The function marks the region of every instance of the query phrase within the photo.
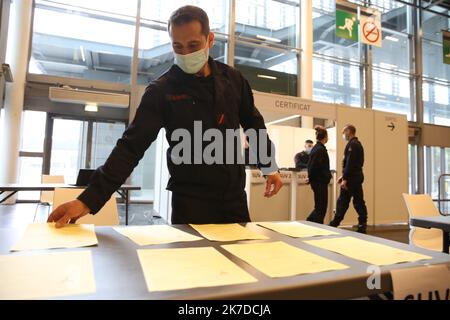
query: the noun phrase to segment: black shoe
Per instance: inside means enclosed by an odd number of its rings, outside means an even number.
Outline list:
[[[367,234],[367,230],[366,232],[367,226],[365,225],[358,225],[357,230],[357,232],[363,234]]]

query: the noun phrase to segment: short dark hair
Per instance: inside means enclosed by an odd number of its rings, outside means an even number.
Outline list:
[[[202,9],[195,6],[187,5],[177,9],[177,10],[172,13],[169,19],[168,24],[168,31],[170,34],[170,29],[172,25],[180,25],[188,23],[192,21],[196,21],[200,22],[202,29],[202,33],[207,37],[210,32],[209,19],[207,13]]]
[[[354,125],[348,124],[344,127],[344,130],[349,130],[352,135],[355,135],[356,133],[356,127]]]
[[[306,139],[305,144],[313,144],[315,143],[311,140],[307,140]]]
[[[328,136],[328,132],[327,132],[326,128],[325,128],[321,126],[316,126],[315,129],[316,133],[316,137],[317,141],[320,141],[324,139]]]

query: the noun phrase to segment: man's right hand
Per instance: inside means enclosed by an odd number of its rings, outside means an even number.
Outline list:
[[[339,179],[337,181],[338,184],[340,185],[341,184],[343,180],[343,176],[339,177]]]
[[[90,209],[82,202],[79,200],[75,200],[68,202],[61,205],[52,212],[48,219],[47,223],[56,222],[56,228],[60,228],[64,227],[68,223],[74,224],[80,218],[90,213]]]

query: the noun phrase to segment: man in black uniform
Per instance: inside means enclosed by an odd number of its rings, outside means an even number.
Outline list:
[[[309,182],[314,193],[314,199],[315,205],[314,209],[307,220],[313,222],[323,224],[328,206],[328,186],[332,176],[330,170],[330,165],[328,153],[325,145],[328,141],[328,131],[323,127],[319,126],[315,128],[317,142],[311,152],[308,167],[308,176]]]
[[[267,180],[265,196],[272,197],[281,189],[282,183],[274,157],[273,146],[265,130],[264,119],[255,107],[250,85],[240,72],[233,68],[209,58],[209,50],[214,45],[214,35],[210,30],[207,14],[200,8],[192,6],[186,6],[178,9],[171,15],[168,26],[175,58],[175,64],[168,72],[148,86],[133,121],[119,140],[105,164],[96,170],[87,189],[75,200],[64,204],[55,210],[47,221],[56,223],[56,227],[61,227],[68,223],[73,223],[81,217],[89,213],[96,214],[130,175],[150,145],[156,138],[161,128],[166,128],[166,137],[170,146],[167,152],[168,168],[171,176],[167,187],[172,193],[172,224],[194,224],[245,222],[250,221],[245,190],[245,168],[243,163],[226,161],[206,164],[203,151],[206,145],[205,140],[201,140],[200,150],[195,147],[196,135],[203,137],[206,130],[218,132],[224,136],[228,129],[237,130],[242,126],[246,130],[252,129],[263,133],[251,147],[256,155],[257,163]],[[193,147],[176,154],[174,150],[180,143],[179,137],[173,137],[181,130],[187,131]],[[261,157],[260,149],[268,150],[264,158],[269,160],[259,161]],[[188,162],[178,162],[178,157],[190,157]],[[222,145],[224,152],[230,151],[230,146]]]
[[[308,167],[308,163],[310,158],[310,154],[313,148],[314,144],[312,140],[306,140],[305,143],[305,150],[301,152],[296,155],[294,160],[295,162],[295,168],[298,169],[307,169]]]
[[[345,149],[345,153],[343,163],[343,176],[338,181],[341,187],[340,195],[337,201],[336,212],[335,216],[329,226],[338,227],[344,218],[352,198],[354,207],[358,214],[358,233],[366,233],[367,221],[367,210],[364,199],[363,190],[364,174],[363,176],[364,154],[364,150],[362,144],[355,135],[356,133],[356,128],[352,125],[347,125],[343,131],[343,137],[348,143]]]

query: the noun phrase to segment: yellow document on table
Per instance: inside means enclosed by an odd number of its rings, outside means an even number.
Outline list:
[[[74,248],[92,246],[98,244],[94,229],[94,225],[68,225],[61,229],[57,229],[54,224],[49,224],[46,223],[42,224],[32,224],[28,225],[22,237],[11,249],[11,251],[36,250],[62,248]]]
[[[137,250],[140,262],[149,292],[177,290],[204,287],[210,287],[251,283],[258,281],[215,249],[211,247],[202,247],[200,248],[155,249],[143,249]]]
[[[239,258],[245,261],[252,266],[272,278],[293,276],[303,274],[310,274],[329,271],[342,270],[349,268],[348,266],[330,260],[296,247],[287,244],[283,242],[274,242],[270,243],[237,244],[229,245],[222,245],[223,248]]]
[[[256,223],[260,226],[291,237],[296,238],[303,238],[319,236],[339,235],[339,233],[321,228],[316,227],[297,222],[270,222]]]
[[[353,259],[362,261],[373,265],[377,265],[381,266],[407,262],[414,262],[416,261],[432,259],[432,257],[414,252],[404,250],[389,246],[352,237],[344,237],[340,238],[326,239],[305,241],[306,243],[323,249],[335,252]]]
[[[211,241],[227,242],[231,241],[248,240],[266,240],[270,238],[259,234],[245,227],[238,224],[213,224],[197,225],[191,224],[191,228],[192,227],[204,237]]]
[[[188,242],[202,240],[203,238],[195,236],[177,229],[168,225],[152,225],[148,226],[119,227],[114,227],[114,230],[127,237],[137,244],[141,246],[163,244],[173,243],[180,242]]]
[[[0,300],[47,299],[78,295],[91,294],[96,291],[92,261],[91,251],[75,251],[73,252],[66,252],[24,255],[18,255],[0,256]]]

